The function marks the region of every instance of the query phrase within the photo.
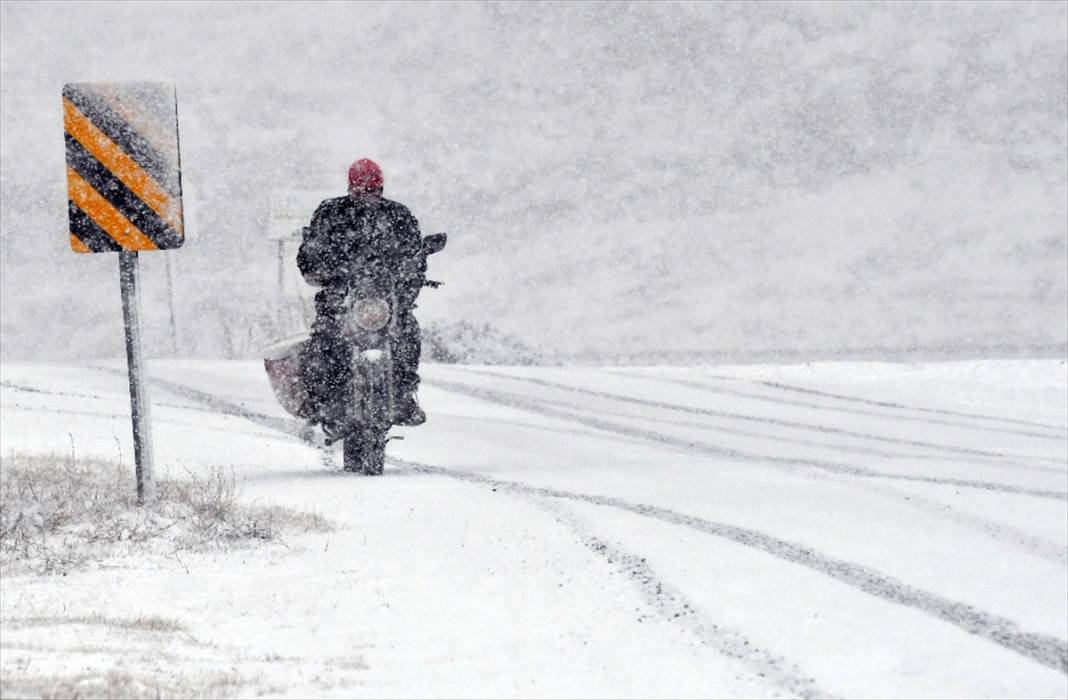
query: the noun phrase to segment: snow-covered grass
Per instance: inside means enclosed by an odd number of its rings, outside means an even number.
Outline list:
[[[0,573],[7,575],[26,570],[47,574],[64,574],[77,567],[103,562],[119,555],[132,557],[219,548],[224,550],[244,541],[277,541],[285,531],[327,531],[331,525],[319,514],[293,511],[279,506],[250,506],[239,503],[236,480],[219,468],[210,471],[206,477],[191,475],[185,480],[166,479],[157,482],[144,504],[139,506],[122,464],[49,455],[15,454],[0,461]]]
[[[0,685],[5,698],[40,698],[44,700],[79,700],[89,698],[99,698],[111,700],[143,700],[149,698],[219,698],[232,696],[235,690],[232,675],[220,674],[218,678],[176,680],[171,677],[144,674],[133,671],[112,670],[104,673],[84,672],[62,677],[34,677],[30,679],[22,679],[16,684]],[[157,632],[151,627],[133,626],[149,636]],[[113,621],[101,620],[90,623],[108,626]],[[127,627],[121,623],[119,629]]]

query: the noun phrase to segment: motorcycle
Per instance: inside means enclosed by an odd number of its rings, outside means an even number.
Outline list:
[[[384,470],[384,455],[389,431],[396,423],[397,396],[393,375],[393,343],[398,334],[397,299],[392,280],[373,276],[359,276],[348,285],[342,309],[341,336],[352,348],[352,374],[351,391],[336,397],[332,420],[320,421],[326,447],[343,441],[343,470],[379,476]],[[302,334],[277,343],[265,351],[264,365],[274,393],[285,410],[296,417],[309,421],[318,419],[309,413],[308,391],[304,385],[303,365],[308,356],[311,340],[310,334]],[[447,239],[445,232],[423,237],[421,254],[428,256],[444,250]],[[424,286],[438,288],[441,282],[426,279]],[[310,423],[304,434],[306,439],[314,435],[314,426]]]

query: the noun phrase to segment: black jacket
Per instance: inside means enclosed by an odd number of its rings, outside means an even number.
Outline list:
[[[347,196],[324,200],[315,211],[310,226],[304,229],[303,240],[297,256],[298,266],[307,283],[325,288],[315,298],[318,313],[333,313],[341,305],[348,282],[360,275],[395,280],[401,312],[410,310],[425,278],[426,260],[422,250],[422,239],[416,219],[405,206],[397,202],[383,198],[372,204]]]

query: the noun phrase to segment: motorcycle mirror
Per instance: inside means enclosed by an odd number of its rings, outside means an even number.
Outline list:
[[[425,255],[430,255],[439,252],[445,248],[447,239],[447,233],[436,233],[422,238],[422,250]]]

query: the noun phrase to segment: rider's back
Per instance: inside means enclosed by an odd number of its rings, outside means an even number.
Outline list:
[[[370,202],[349,195],[325,200],[316,209],[310,226],[305,229],[297,260],[299,269],[307,281],[316,286],[326,286],[352,279],[357,274],[394,274],[403,279],[411,276],[411,259],[420,256],[421,238],[417,223],[408,208],[398,202],[383,198]]]

